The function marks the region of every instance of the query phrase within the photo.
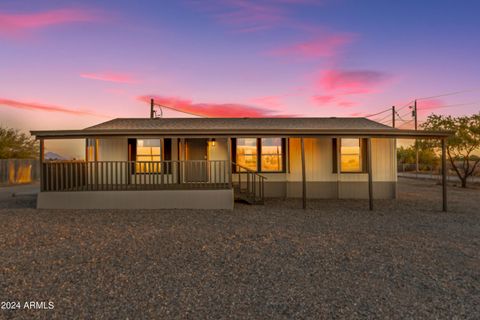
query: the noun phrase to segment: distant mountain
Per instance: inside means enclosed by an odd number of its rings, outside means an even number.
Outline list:
[[[67,160],[66,158],[56,153],[52,152],[46,152],[44,156],[45,160]]]

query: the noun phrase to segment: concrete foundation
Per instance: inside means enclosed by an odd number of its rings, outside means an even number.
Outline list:
[[[42,209],[225,209],[232,210],[234,205],[234,200],[233,189],[228,189],[224,190],[176,190],[122,191],[93,191],[71,192],[39,192],[37,202],[37,208]]]

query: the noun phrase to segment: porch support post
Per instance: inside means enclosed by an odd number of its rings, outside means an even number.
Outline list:
[[[40,191],[44,191],[45,189],[44,185],[45,181],[44,172],[44,165],[43,167],[44,159],[44,139],[40,139],[39,157],[40,173]]]
[[[301,151],[302,171],[302,197],[303,209],[306,209],[307,205],[306,185],[305,158],[304,138],[302,136],[301,141]]]
[[[231,145],[232,141],[231,137],[228,137],[227,140],[227,154],[228,152],[227,160],[227,164],[228,180],[229,188],[231,189],[233,184],[232,179],[232,149]]]
[[[442,211],[446,212],[447,210],[447,175],[446,154],[446,140],[444,137],[441,142],[442,152],[442,203]]]
[[[373,210],[373,191],[372,170],[372,157],[371,138],[367,138],[367,162],[368,178],[368,182],[369,202],[369,210]]]
[[[336,151],[335,149],[336,154],[335,158],[336,160],[336,182],[337,195],[336,193],[337,199],[340,199],[340,194],[341,166],[341,142],[341,138],[337,136],[336,139]]]

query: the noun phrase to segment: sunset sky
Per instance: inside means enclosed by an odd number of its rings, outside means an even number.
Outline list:
[[[480,109],[480,1],[257,0],[225,0],[133,1],[1,0],[0,5],[0,125],[26,130],[39,129],[79,129],[116,117],[147,117],[149,113],[148,100],[154,95],[158,102],[176,109],[206,116],[362,116],[378,112],[393,105],[404,106],[414,99],[459,91],[463,93],[419,100],[421,119],[432,112],[457,115],[477,113]],[[400,113],[406,121],[410,120],[408,108],[403,108]],[[165,116],[183,116],[178,112],[167,110]]]

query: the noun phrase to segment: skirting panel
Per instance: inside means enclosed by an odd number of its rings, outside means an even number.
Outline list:
[[[44,209],[225,209],[232,210],[234,205],[234,198],[232,188],[227,190],[173,190],[127,191],[92,191],[70,192],[39,192],[37,202],[37,208]]]
[[[307,190],[307,198],[314,199],[368,199],[368,182],[307,182],[306,186]],[[265,184],[265,195],[268,197],[275,197],[298,198],[302,197],[302,182],[296,182],[271,182]],[[375,199],[396,199],[396,182],[387,182],[379,181],[377,182],[373,182],[373,195]]]

